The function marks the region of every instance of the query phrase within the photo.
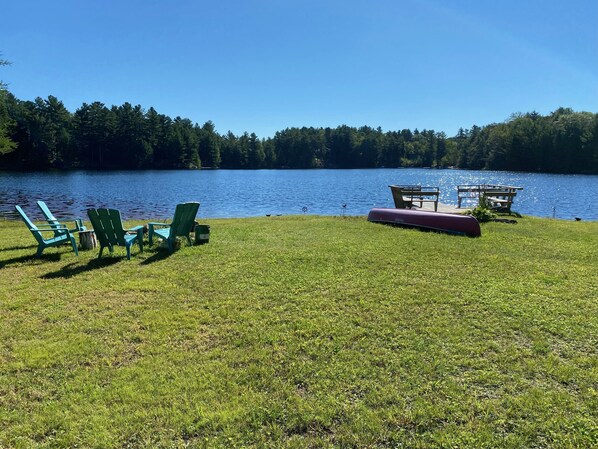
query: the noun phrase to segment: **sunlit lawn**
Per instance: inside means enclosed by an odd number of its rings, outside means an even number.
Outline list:
[[[361,218],[299,216],[208,221],[212,229],[210,244],[183,248],[169,256],[153,247],[127,261],[124,248],[96,262],[97,250],[74,253],[66,247],[47,249],[42,259],[34,259],[35,241],[21,222],[0,221],[0,448],[61,447],[315,447],[586,448],[598,446],[598,223],[524,218],[515,225],[493,223],[483,226],[483,237],[475,239],[375,225]]]

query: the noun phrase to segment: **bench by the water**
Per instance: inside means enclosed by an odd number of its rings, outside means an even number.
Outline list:
[[[457,185],[458,197],[458,206],[460,209],[463,200],[475,199],[479,200],[483,196],[489,203],[493,209],[510,213],[513,202],[518,190],[522,190],[522,187],[488,184],[479,184],[475,185]]]
[[[424,203],[434,203],[434,210],[437,211],[438,207],[439,188],[419,185],[390,185],[390,187],[395,205],[395,207],[399,209],[412,208],[415,203],[419,203],[419,207],[422,208]]]

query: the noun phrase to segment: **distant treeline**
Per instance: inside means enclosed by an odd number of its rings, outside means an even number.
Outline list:
[[[384,131],[366,126],[358,128],[343,125],[336,128],[287,128],[266,139],[247,133],[236,135],[230,132],[220,136],[211,120],[201,126],[181,117],[172,118],[159,113],[153,108],[146,109],[128,103],[110,108],[99,102],[84,104],[72,114],[55,96],[23,102],[5,90],[0,97],[0,142],[0,169],[141,169],[246,168],[363,168],[386,167],[449,167],[479,169],[532,171],[567,173],[598,173],[598,114],[560,108],[546,117],[534,112],[514,115],[503,123],[461,129],[454,138],[432,130],[416,130]]]

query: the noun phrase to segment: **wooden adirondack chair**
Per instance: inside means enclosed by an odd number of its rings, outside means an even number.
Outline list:
[[[131,254],[131,246],[136,240],[139,245],[141,253],[143,250],[143,226],[139,226],[129,229],[124,229],[122,223],[120,212],[114,209],[107,209],[101,208],[99,209],[91,209],[87,210],[88,215],[96,235],[100,244],[100,250],[98,258],[101,258],[103,249],[107,247],[112,255],[114,246],[124,246],[127,253],[127,259],[130,260]]]
[[[44,201],[37,201],[37,204],[49,225],[55,227],[64,227],[65,225],[61,224],[55,217],[52,213],[47,206]],[[69,230],[70,233],[74,233],[87,230],[83,224],[81,219],[74,219],[74,228]],[[64,230],[60,228],[61,229],[55,229],[55,238],[63,234],[64,234]]]
[[[15,207],[17,211],[38,243],[37,253],[36,256],[40,257],[45,248],[56,246],[67,243],[71,244],[76,255],[78,255],[77,242],[65,225],[51,226],[36,226],[28,217],[20,206],[16,205]],[[44,239],[42,232],[52,232],[54,233],[59,230],[63,233],[52,238]]]
[[[170,224],[157,222],[152,222],[148,223],[149,229],[149,241],[150,247],[153,243],[153,239],[154,235],[166,241],[169,251],[174,251],[174,245],[177,237],[186,237],[189,245],[193,245],[190,236],[200,204],[196,202],[180,203],[176,207],[173,219]],[[156,229],[157,226],[166,227],[165,229]]]

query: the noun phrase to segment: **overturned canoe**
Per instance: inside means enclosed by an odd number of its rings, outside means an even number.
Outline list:
[[[471,216],[414,210],[404,209],[378,208],[374,208],[369,212],[368,221],[373,222],[414,227],[433,230],[474,237],[481,236],[481,231],[479,223],[475,218]]]

